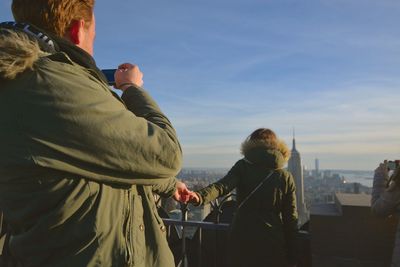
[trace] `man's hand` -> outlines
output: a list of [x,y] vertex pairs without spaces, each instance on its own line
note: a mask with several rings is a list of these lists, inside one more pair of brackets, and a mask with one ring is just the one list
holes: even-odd
[[200,203],[200,199],[197,193],[194,192],[189,190],[188,189],[184,183],[178,181],[176,186],[176,190],[173,196],[174,199],[182,203],[191,203],[198,204]]
[[114,87],[123,91],[127,89],[129,87],[133,85],[135,85],[141,87],[143,84],[143,74],[140,70],[138,66],[128,63],[124,63],[119,66],[114,75],[115,81],[115,85]]
[[176,185],[176,190],[173,196],[173,198],[177,201],[184,203],[186,203],[189,201],[189,197],[192,192],[193,194],[193,192],[189,190],[183,182],[178,181]]

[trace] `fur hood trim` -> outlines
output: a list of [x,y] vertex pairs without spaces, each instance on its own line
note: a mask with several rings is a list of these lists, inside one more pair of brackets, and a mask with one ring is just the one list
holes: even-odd
[[242,143],[241,148],[241,154],[244,156],[249,153],[249,151],[255,148],[264,148],[267,150],[275,150],[279,151],[282,155],[286,163],[289,159],[291,154],[289,149],[286,144],[286,143],[279,139],[275,142],[264,140],[247,140]]
[[32,40],[28,35],[22,32],[18,32],[6,29],[2,29],[0,35],[0,78],[10,79],[14,79],[18,74],[24,71],[29,69],[33,69],[34,62],[38,60],[40,56],[48,55],[41,50],[37,41]]

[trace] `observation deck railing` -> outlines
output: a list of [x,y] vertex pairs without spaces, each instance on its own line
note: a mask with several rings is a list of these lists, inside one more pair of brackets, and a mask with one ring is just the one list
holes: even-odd
[[[176,263],[178,267],[202,267],[204,257],[202,257],[203,239],[203,230],[212,231],[216,231],[216,233],[227,233],[231,224],[216,222],[194,221],[187,220],[187,216],[188,210],[187,205],[181,205],[181,220],[173,219],[163,218],[164,223],[167,227],[167,237],[169,241],[173,233],[171,232],[176,230],[180,231],[180,250],[174,252],[180,255],[174,255],[175,259],[179,259]],[[297,236],[298,246],[300,251],[298,267],[304,267],[311,266],[310,237],[309,231],[299,231]],[[214,244],[216,251],[212,254],[213,260],[212,258],[213,265],[210,266],[208,261],[207,267],[220,267],[219,262],[222,260],[217,257],[223,257],[223,253],[218,253],[218,247]],[[187,238],[187,227],[197,227],[196,238],[190,239]],[[187,242],[193,242],[189,248],[195,248],[195,251],[191,251],[191,254],[196,256],[191,260],[188,259],[188,249],[189,247]],[[194,258],[196,262],[192,262]],[[209,244],[211,248],[213,245]]]

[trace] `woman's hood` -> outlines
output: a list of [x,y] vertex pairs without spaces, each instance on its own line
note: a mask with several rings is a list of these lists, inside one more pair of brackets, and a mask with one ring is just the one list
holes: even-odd
[[246,159],[251,162],[255,164],[262,164],[267,166],[267,167],[276,169],[281,168],[286,164],[290,157],[290,150],[284,142],[278,139],[278,143],[261,140],[247,140],[241,144],[241,152]]

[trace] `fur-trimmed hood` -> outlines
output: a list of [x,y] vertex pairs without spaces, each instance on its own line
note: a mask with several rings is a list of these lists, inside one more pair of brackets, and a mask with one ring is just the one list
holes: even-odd
[[1,29],[0,34],[0,78],[7,79],[13,79],[20,73],[26,70],[34,68],[33,67],[34,62],[38,60],[38,58],[47,54],[40,49],[38,42],[30,38],[26,33],[22,32],[15,31],[7,29]]
[[44,56],[54,61],[58,61],[70,64],[77,64],[84,68],[92,70],[92,76],[106,84],[108,80],[97,66],[95,61],[92,56],[85,51],[68,40],[46,32],[36,26],[24,23],[12,22],[4,22],[0,24],[0,79],[13,79],[19,74],[27,70],[31,70],[35,68],[35,62]]
[[241,154],[248,160],[253,163],[257,163],[264,164],[271,168],[282,168],[286,164],[290,157],[290,151],[286,144],[281,140],[274,142],[263,140],[247,140],[242,143],[241,148]]

